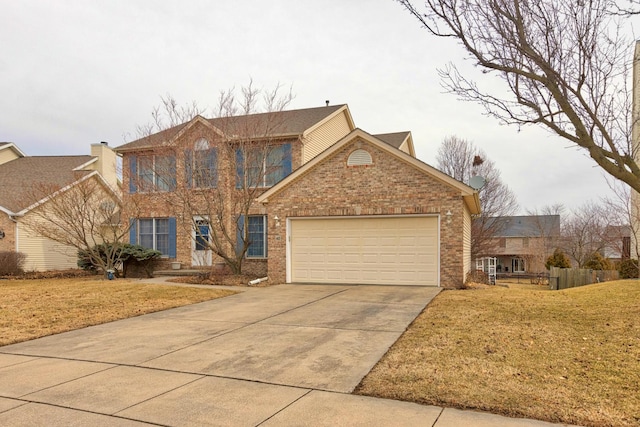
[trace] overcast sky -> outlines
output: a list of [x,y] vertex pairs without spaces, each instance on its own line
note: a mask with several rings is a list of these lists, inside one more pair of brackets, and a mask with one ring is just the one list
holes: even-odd
[[435,154],[444,137],[454,135],[472,141],[492,158],[521,204],[521,212],[560,202],[570,209],[606,195],[609,190],[602,172],[591,159],[562,139],[540,129],[499,126],[496,120],[483,116],[480,106],[459,101],[442,90],[436,70],[451,61],[462,62],[463,51],[451,41],[433,38],[400,5],[391,0],[312,0],[119,1],[0,1],[0,141],[14,142],[28,155],[89,154],[89,144],[105,141],[115,147],[133,138],[137,126],[150,122],[152,108],[159,104],[161,96],[169,94],[182,104],[195,101],[202,107],[214,107],[220,90],[246,85],[251,77],[257,86],[269,89],[280,83],[292,88],[295,98],[290,108],[304,108],[332,104],[349,104],[356,126],[372,134],[411,130],[418,158],[435,166]]

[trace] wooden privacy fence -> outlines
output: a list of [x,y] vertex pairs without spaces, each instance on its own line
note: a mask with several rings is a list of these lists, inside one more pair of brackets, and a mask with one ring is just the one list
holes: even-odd
[[573,268],[564,268],[550,267],[550,272],[549,285],[552,290],[563,289],[587,285],[589,284],[607,281],[616,280],[619,278],[619,274],[617,270],[597,270]]

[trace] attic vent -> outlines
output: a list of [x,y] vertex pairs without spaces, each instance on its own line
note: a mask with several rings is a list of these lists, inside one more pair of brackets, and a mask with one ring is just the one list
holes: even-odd
[[369,165],[373,164],[372,159],[370,153],[362,149],[357,149],[350,154],[347,161],[347,166],[354,166]]

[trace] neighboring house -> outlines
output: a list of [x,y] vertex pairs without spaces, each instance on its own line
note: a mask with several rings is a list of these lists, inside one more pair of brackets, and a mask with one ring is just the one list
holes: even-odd
[[602,252],[603,257],[615,262],[619,262],[626,259],[629,259],[631,255],[631,227],[626,225],[622,226],[607,226],[604,231],[604,242]]
[[496,230],[496,234],[492,241],[492,252],[485,255],[496,259],[496,273],[538,273],[544,271],[546,259],[551,255],[559,243],[560,235],[560,215],[532,215],[530,216],[513,216],[492,218],[489,225]]
[[[238,180],[248,180],[261,165],[253,165],[238,152],[234,153],[222,145],[246,138],[277,147],[279,156],[259,184],[261,191],[247,218],[240,218],[231,205],[216,220],[248,226],[250,245],[242,271],[268,277],[275,282],[300,283],[354,283],[447,286],[460,286],[471,267],[470,242],[471,216],[479,213],[479,199],[473,189],[416,159],[411,134],[407,132],[373,135],[356,128],[347,105],[340,105],[220,119],[205,119],[198,116],[189,122],[116,148],[123,157],[124,185],[129,191],[124,198],[134,201],[141,213],[132,222],[130,241],[160,250],[168,261],[176,261],[188,266],[206,266],[220,261],[197,253],[203,249],[202,240],[210,238],[211,219],[202,215],[185,219],[179,202],[167,203],[169,196],[184,183],[194,191],[215,188],[208,198],[238,191]],[[268,132],[245,132],[258,127],[255,122],[272,122],[275,114],[281,126]],[[198,233],[194,234],[185,223],[198,223]],[[169,170],[168,178],[162,178],[159,169]],[[194,175],[194,171],[205,168],[208,172]],[[204,181],[194,187],[196,178]]]
[[91,155],[65,156],[26,156],[14,143],[0,143],[0,230],[0,251],[17,251],[27,255],[24,267],[27,271],[39,271],[77,268],[77,249],[65,246],[34,234],[26,226],[27,221],[34,219],[35,209],[45,209],[52,197],[56,197],[57,191],[52,191],[53,194],[44,194],[38,189],[69,189],[88,179],[98,180],[105,188],[112,192],[117,188],[116,163],[116,154],[104,143],[91,145]]

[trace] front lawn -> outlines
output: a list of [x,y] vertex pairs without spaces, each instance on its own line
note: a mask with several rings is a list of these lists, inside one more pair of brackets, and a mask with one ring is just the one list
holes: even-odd
[[362,382],[355,392],[362,394],[450,407],[477,409],[515,417],[523,417],[588,426],[640,426],[640,281],[629,280],[604,283],[560,291],[503,288],[495,286],[488,289],[444,291],[435,298]]
[[142,284],[134,281],[122,280],[108,281],[92,278],[21,280],[0,280],[0,346],[94,325],[226,296],[235,293],[225,290],[196,288],[162,285]]

